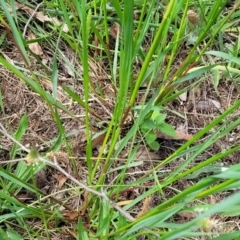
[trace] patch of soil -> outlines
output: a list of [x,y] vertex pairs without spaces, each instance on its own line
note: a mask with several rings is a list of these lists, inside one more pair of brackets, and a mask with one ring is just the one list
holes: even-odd
[[[48,106],[39,95],[35,93],[21,80],[4,68],[0,67],[1,72],[0,81],[0,91],[3,103],[0,112],[0,121],[9,133],[14,133],[18,129],[21,118],[26,114],[28,121],[26,132],[20,143],[30,148],[37,148],[39,152],[46,153],[53,146],[61,132],[58,127],[52,113],[55,109]],[[85,112],[79,103],[71,101],[68,95],[63,89],[67,87],[73,90],[81,98],[84,94],[84,88],[82,80],[82,67],[76,54],[62,42],[60,49],[70,61],[77,74],[71,72],[62,59],[59,59],[59,87],[57,91],[57,97],[60,103],[67,107],[71,112],[73,116],[58,109],[59,118],[68,136],[68,143],[72,151],[72,156],[67,155],[67,147],[64,143],[57,156],[60,165],[83,183],[87,182],[88,175],[85,158]],[[186,92],[187,100],[176,99],[166,106],[169,111],[167,121],[177,129],[190,134],[195,134],[218,116],[239,98],[239,92],[236,85],[223,77],[218,87],[218,94],[215,90],[212,79],[208,77],[193,89]],[[114,108],[114,101],[116,94],[116,89],[109,79],[107,63],[89,60],[91,87],[89,106],[96,115],[91,117],[90,123],[94,134],[104,128],[104,123],[99,125],[99,121],[105,122],[110,119]],[[71,183],[71,186],[76,186],[67,179],[64,179],[55,169],[47,168],[37,174],[36,179],[37,187],[47,194],[52,194],[55,199],[66,203],[73,221],[64,222],[56,226],[49,222],[50,228],[63,228],[54,232],[52,239],[73,240],[68,231],[74,222],[77,218],[74,211],[84,204],[86,193],[72,190],[64,192],[59,190],[67,189],[63,183]],[[182,145],[185,141],[169,139],[158,139],[161,146],[159,151],[153,151],[142,144],[135,158],[136,166],[127,169],[124,184],[135,182],[160,163]],[[195,183],[200,177],[194,179],[183,179],[175,183],[169,188],[164,189],[164,196],[156,194],[140,202],[129,210],[134,217],[142,216],[153,207],[158,205]],[[236,128],[232,133],[212,145],[208,150],[196,157],[192,166],[208,158],[233,146],[240,139],[239,128]],[[106,184],[112,185],[119,182],[118,171],[113,171],[127,162],[130,150],[126,148],[114,162],[107,176]],[[136,186],[121,192],[119,199],[111,198],[119,202],[133,200],[151,187],[154,181],[149,181],[140,187]],[[1,136],[0,161],[8,160],[13,143],[5,136]],[[18,66],[24,66],[21,56],[15,47],[9,45],[5,50],[4,54]],[[229,230],[233,230],[238,228],[239,219],[219,216],[212,216],[217,218],[221,231],[226,232],[230,222],[237,221]],[[181,159],[165,165],[158,173],[164,178],[181,164],[185,159]],[[239,152],[220,160],[224,166],[230,166],[239,162]],[[52,69],[52,58],[54,51],[43,45],[47,69]],[[52,83],[47,78],[39,77],[39,84],[52,95]],[[212,195],[212,199],[202,199],[204,203],[216,203],[227,197],[224,193],[216,195]],[[31,58],[32,68],[39,74],[46,75],[36,58]],[[189,50],[185,48],[178,54],[174,69],[178,68]],[[42,222],[33,219],[27,223],[39,230],[43,226]],[[179,223],[189,221],[190,215],[178,215],[175,220]],[[136,76],[141,66],[140,61],[135,64],[134,75]],[[110,49],[114,49],[114,35],[110,40]],[[93,155],[97,156],[100,142],[96,146]],[[136,101],[142,103],[143,90]],[[66,213],[66,207],[59,204],[61,211]],[[96,177],[102,172],[99,168]],[[25,75],[31,78],[26,70]],[[173,112],[181,114],[182,118]],[[70,227],[65,231],[63,227]],[[156,90],[152,89],[151,94]],[[237,113],[233,118],[238,117]],[[206,140],[202,139],[199,143]],[[19,232],[23,233],[22,228]],[[36,200],[34,195],[32,199]],[[126,133],[128,128],[126,125]]]

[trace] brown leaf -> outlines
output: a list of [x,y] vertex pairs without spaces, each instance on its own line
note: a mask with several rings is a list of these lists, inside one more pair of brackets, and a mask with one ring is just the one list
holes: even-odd
[[53,161],[54,159],[55,157],[56,159],[58,162],[58,163],[62,164],[69,165],[69,157],[67,153],[60,151],[56,152],[48,152],[46,155],[49,159]]
[[[56,26],[60,26],[62,25],[62,21],[61,23],[56,17],[51,18],[46,15],[45,16],[43,12],[37,12],[36,17],[39,21],[44,22],[50,22],[54,24]],[[63,24],[63,32],[67,33],[69,30],[67,24]]]
[[[62,21],[61,23],[56,17],[50,18],[52,17],[49,17],[42,12],[34,12],[35,10],[23,4],[17,3],[15,3],[16,10],[21,9],[26,11],[30,16],[35,15],[33,16],[39,20],[39,21],[44,22],[50,22],[57,26],[58,26],[62,25]],[[66,34],[69,30],[67,24],[63,24],[63,30]],[[12,9],[11,5],[8,4],[7,6],[10,12]]]
[[[30,50],[34,53],[39,56],[43,55],[43,52],[41,47],[38,42],[33,42],[35,43],[30,43],[29,46]],[[29,32],[28,36],[28,40],[31,40],[36,39],[36,36],[31,32]]]
[[176,131],[177,139],[182,140],[189,140],[193,137],[191,136],[193,135],[182,132],[176,130],[175,133]]
[[96,137],[97,138],[92,139],[92,147],[94,148],[98,146],[101,146],[104,140],[106,133],[107,132],[103,132],[103,133]]
[[49,17],[43,14],[45,13],[41,12],[37,12],[35,16],[39,21],[44,22],[52,22],[52,19]]
[[[44,89],[51,92],[53,91],[53,86],[52,82],[46,79],[41,79],[40,82]],[[58,88],[57,92],[56,97],[57,100],[61,102],[64,96],[64,95]]]
[[[102,132],[104,133],[97,133],[95,134],[99,134],[99,135],[92,139],[92,148],[96,148],[102,145],[103,142],[106,134],[106,132]],[[86,139],[82,145],[81,143],[81,146],[79,148],[84,151],[86,151]]]
[[35,176],[36,182],[36,184],[39,189],[43,189],[47,184],[48,186],[47,176],[46,171],[43,169],[41,169],[38,173],[37,172]]
[[[152,160],[159,159],[159,153],[155,151],[149,151],[151,150],[147,148],[143,146],[141,148],[140,146],[136,154],[136,158],[138,161],[143,160],[143,161]],[[128,154],[124,157],[127,157],[129,154],[130,153],[126,153]]]
[[189,220],[197,216],[196,215],[196,214],[192,212],[179,212],[178,215],[181,216],[181,217],[186,219]]
[[[15,5],[15,9],[17,10],[21,8],[22,8],[23,5],[16,2]],[[6,5],[9,11],[12,12],[12,6],[10,4],[6,3]]]
[[191,134],[184,133],[177,130],[175,130],[176,135],[177,137],[175,138],[171,136],[165,134],[157,130],[154,132],[156,133],[158,138],[166,139],[169,140],[173,139],[182,140],[189,140],[193,137],[192,136]]
[[62,214],[63,216],[69,220],[76,220],[80,214],[78,211],[64,211]]
[[54,174],[53,176],[58,182],[58,186],[60,189],[67,180],[67,177],[63,175],[59,174]]

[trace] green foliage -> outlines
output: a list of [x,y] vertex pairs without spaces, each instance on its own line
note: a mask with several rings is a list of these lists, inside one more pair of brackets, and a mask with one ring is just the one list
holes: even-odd
[[[87,185],[96,191],[104,193],[101,198],[89,193],[84,194],[84,205],[79,208],[87,215],[78,217],[75,227],[77,231],[73,233],[76,239],[136,239],[140,236],[146,236],[150,239],[174,239],[211,236],[215,233],[199,231],[204,228],[205,220],[216,214],[234,214],[239,206],[239,193],[215,205],[197,205],[196,202],[200,199],[235,188],[239,186],[239,165],[237,164],[224,171],[217,163],[223,158],[240,150],[238,143],[196,164],[195,159],[209,149],[214,143],[224,138],[240,124],[240,120],[233,117],[240,107],[240,100],[238,100],[167,157],[155,164],[151,163],[152,168],[140,176],[128,177],[127,172],[130,168],[139,166],[142,162],[135,159],[142,142],[146,143],[151,149],[156,151],[160,148],[157,132],[176,138],[175,130],[168,122],[167,103],[177,99],[179,95],[196,86],[213,72],[214,86],[217,91],[222,71],[238,76],[240,72],[237,67],[240,63],[238,56],[239,44],[237,43],[225,52],[223,47],[218,45],[218,39],[223,39],[224,31],[234,24],[228,22],[240,4],[236,4],[228,13],[222,14],[228,1],[192,1],[188,0],[152,1],[143,0],[139,1],[128,0],[118,1],[77,0],[67,1],[60,0],[57,2],[44,1],[44,14],[52,17],[56,15],[68,26],[68,32],[63,32],[63,26],[55,26],[47,22],[48,33],[40,24],[33,21],[29,23],[29,28],[38,33],[37,37],[53,48],[53,60],[51,69],[43,68],[40,73],[32,69],[30,59],[36,57],[30,53],[26,47],[30,42],[22,38],[20,21],[26,18],[14,7],[14,1],[10,1],[13,9],[11,13],[5,1],[1,1],[1,14],[0,21],[7,31],[10,38],[25,62],[25,68],[7,60],[3,54],[0,58],[0,63],[30,88],[33,93],[38,95],[47,106],[58,129],[58,137],[50,140],[52,144],[51,150],[67,149],[68,155],[73,156],[73,150],[69,140],[70,133],[65,129],[61,113],[64,112],[68,117],[80,122],[79,117],[75,116],[68,104],[57,99],[57,93],[59,86],[59,62],[66,63],[80,82],[84,93],[79,97],[74,81],[67,86],[61,86],[70,101],[75,102],[84,109],[84,124],[86,144],[86,159],[82,165],[86,167]],[[21,153],[30,165],[21,160],[15,165],[8,163],[4,168],[1,164],[0,173],[1,195],[0,199],[1,211],[0,221],[4,228],[0,228],[0,233],[3,239],[22,239],[9,223],[13,218],[29,234],[29,240],[39,236],[24,222],[29,218],[40,218],[43,223],[42,230],[47,230],[49,222],[53,219],[57,222],[64,218],[54,206],[64,206],[66,199],[59,201],[40,191],[34,182],[34,176],[47,164],[37,159],[45,156],[46,152],[41,155],[34,149],[27,153]],[[99,115],[89,103],[93,95],[103,106],[108,100],[98,83],[98,90],[94,89],[91,73],[94,60],[105,64],[109,83],[114,91],[112,112],[108,119]],[[15,140],[9,154],[11,160],[15,160],[20,148],[16,142],[21,142],[29,127],[27,114],[23,114],[15,131],[10,132],[11,138]],[[153,197],[156,193],[164,200],[156,206],[151,206],[144,215],[131,221],[126,212],[132,214],[132,209],[137,209],[147,197]],[[190,205],[194,205],[194,211],[199,207],[205,209],[192,219],[181,224],[174,221],[176,214],[189,210]],[[82,66],[81,73],[64,57],[60,48],[61,43],[65,44],[75,53],[76,61]],[[22,203],[14,197],[23,189],[28,190],[36,195],[37,201],[31,204]],[[121,202],[125,192],[132,190],[138,192],[133,200],[124,202],[123,212],[117,210],[115,202]],[[192,26],[187,19],[188,10],[194,7],[199,10],[199,22]],[[180,191],[173,189],[173,183],[191,178],[194,182]],[[40,82],[43,76],[53,85],[52,94],[43,88]],[[94,159],[94,139],[102,138],[98,154]],[[113,24],[119,26],[112,44],[109,33]],[[188,48],[187,54],[181,58],[181,63],[177,65],[178,57],[184,47]],[[77,170],[75,158],[70,165],[74,170],[74,176],[79,176]],[[224,235],[226,238],[239,237],[239,231]],[[121,163],[122,151],[128,149],[127,158]],[[2,112],[4,112],[4,100],[1,92],[0,103]],[[200,174],[210,172],[215,174],[201,179]],[[171,196],[164,197],[165,189],[173,191]],[[69,181],[67,187],[72,190],[78,188]],[[129,116],[133,118],[133,124],[125,125]],[[214,57],[225,59],[224,63],[219,64]],[[98,45],[93,45],[94,37],[98,39]],[[141,86],[145,89],[143,95],[140,90]],[[94,56],[93,51],[98,51],[98,56]],[[47,198],[50,204],[41,200]],[[0,45],[5,38],[2,34]],[[141,135],[141,143],[136,140]],[[142,98],[140,104],[135,100]],[[169,165],[174,165],[168,172]],[[221,49],[216,51],[208,49]],[[213,166],[219,167],[213,170]]]
[[[18,141],[20,141],[23,136],[24,136],[27,126],[27,119],[26,115],[24,115],[21,120],[19,124],[18,130],[17,131],[15,135],[14,134],[14,138]],[[16,155],[17,149],[17,145],[15,142],[11,150],[10,155],[10,159],[14,159]]]
[[145,120],[143,124],[140,126],[141,132],[142,132],[147,143],[153,150],[158,150],[160,146],[158,142],[155,140],[157,140],[157,136],[156,131],[160,131],[160,132],[165,134],[174,138],[176,138],[176,134],[173,128],[170,124],[165,123],[165,120],[167,116],[166,114],[163,114],[156,110],[154,110],[152,115],[150,119]]
[[23,238],[14,230],[9,226],[8,225],[8,230],[5,232],[1,227],[0,229],[1,239],[4,240],[23,240]]

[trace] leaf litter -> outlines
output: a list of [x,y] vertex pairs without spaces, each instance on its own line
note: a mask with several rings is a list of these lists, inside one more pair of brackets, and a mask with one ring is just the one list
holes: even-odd
[[[50,17],[43,13],[44,12],[38,11],[35,12],[35,10],[29,7],[24,4],[23,4],[16,2],[15,1],[15,6],[16,10],[22,10],[27,12],[32,18],[36,18],[40,21],[44,23],[45,22],[50,22],[54,24],[52,25],[59,26],[63,25],[63,30],[66,34],[69,30],[67,24],[63,23],[60,21],[55,17]],[[11,13],[13,11],[11,5],[7,4],[8,9]]]
[[[200,93],[194,93],[195,99],[188,98],[186,93],[179,98],[185,103],[181,104],[177,101],[168,104],[167,108],[177,111],[186,116],[185,120],[173,114],[169,114],[168,122],[177,128],[184,125],[184,129],[176,131],[177,138],[170,137],[158,131],[157,134],[161,147],[160,151],[153,151],[142,145],[137,152],[135,161],[139,161],[141,163],[127,169],[125,183],[133,182],[177,149],[183,142],[188,140],[199,130],[220,114],[220,110],[224,109],[219,98],[214,92],[214,88],[211,79],[206,79],[199,87]],[[4,107],[4,112],[0,112],[0,121],[9,126],[9,131],[13,131],[17,128],[21,115],[26,112],[28,116],[29,122],[28,130],[21,142],[26,145],[29,144],[31,148],[36,148],[40,151],[48,151],[52,145],[52,140],[58,138],[58,130],[49,110],[45,102],[18,79],[1,66],[0,89],[3,97]],[[114,90],[107,74],[107,68],[92,61],[90,62],[91,70],[90,75],[94,80],[92,81],[93,99],[90,106],[104,118],[108,119],[110,115],[106,115],[106,108],[110,113],[113,109],[114,103]],[[82,181],[86,181],[87,177],[86,167],[81,159],[85,159],[85,133],[84,135],[85,126],[78,121],[61,112],[60,117],[66,130],[69,135],[69,142],[73,150],[74,157],[77,159],[77,168]],[[49,188],[52,193],[60,189],[64,189],[65,184],[68,179],[54,170],[45,169],[40,178],[40,182],[48,178],[51,180],[38,188],[42,189],[49,183]],[[63,64],[64,68],[58,68],[61,79],[61,84],[72,87],[81,96],[83,96],[83,87],[80,81],[75,81],[75,75],[67,65]],[[151,199],[147,198],[133,208],[137,217],[144,215],[153,206],[159,204],[162,200],[158,195],[154,195]],[[63,24],[58,19],[48,17],[42,12],[38,12],[34,13],[34,10],[22,4],[17,4],[17,10],[23,10],[37,19],[42,22],[50,22],[54,25],[59,26]],[[238,96],[236,90],[232,95],[228,95],[230,91],[226,93],[226,88],[231,89],[226,79],[219,83],[219,91],[220,99],[224,99],[228,98],[230,102],[234,102]],[[143,190],[135,188],[121,194],[119,200],[119,204],[128,202],[140,195]],[[77,192],[73,192],[72,198],[69,202],[70,206],[72,202],[75,210],[80,206],[84,204],[84,200],[80,199]],[[37,55],[42,57],[44,50],[37,42],[29,44],[29,48]],[[70,101],[62,88],[58,88],[57,100],[67,105]],[[82,107],[72,102],[71,109],[76,116],[80,116],[84,121],[84,112]],[[93,140],[93,146],[96,150],[94,156],[98,155],[98,148],[104,139],[105,133],[102,133]],[[62,161],[59,154],[58,158],[65,166],[67,165],[72,167],[65,147],[62,147],[60,154],[64,154]],[[126,160],[129,153],[127,147],[121,154],[124,159],[117,159],[112,168],[120,167]],[[208,154],[196,158],[196,162],[205,159],[219,151],[219,145],[213,145]],[[20,63],[21,56],[14,53],[14,47],[12,52],[4,52],[13,62]],[[3,137],[1,139],[1,146],[7,153],[11,148],[13,144]],[[41,79],[42,86],[48,91],[52,92],[52,82],[45,79]],[[66,217],[75,220],[80,214],[76,211],[70,211],[68,212],[64,209]],[[178,162],[166,166],[162,171],[167,174],[177,167],[179,163]],[[239,156],[226,157],[223,161],[227,164],[239,161]],[[62,45],[63,51],[67,54],[71,52],[71,58],[75,58],[74,53],[67,46]],[[109,184],[113,181],[117,175],[117,171],[113,171],[108,177]],[[32,58],[33,66],[37,71],[41,72],[41,66]],[[193,216],[189,212],[180,214],[180,217],[189,219]],[[179,190],[184,189],[180,182],[172,186]],[[102,98],[97,97],[99,85],[103,91]],[[28,200],[27,195],[16,196],[24,202]],[[68,199],[70,194],[60,195],[62,200]],[[28,39],[34,40],[36,36],[29,32]],[[215,202],[221,201],[221,197],[214,194]],[[63,26],[63,31],[67,32],[68,30],[65,24]],[[92,120],[93,126],[96,120],[93,115]],[[57,180],[57,186],[54,185],[54,180]],[[96,135],[98,132],[98,126],[96,126]],[[1,157],[7,159],[7,154]],[[115,31],[112,38],[116,38]],[[168,197],[174,193],[170,191]],[[149,186],[154,183],[149,181]],[[66,71],[69,76],[66,78]],[[71,168],[69,171],[75,172]],[[187,183],[185,179],[183,185]],[[96,96],[99,101],[95,100]]]

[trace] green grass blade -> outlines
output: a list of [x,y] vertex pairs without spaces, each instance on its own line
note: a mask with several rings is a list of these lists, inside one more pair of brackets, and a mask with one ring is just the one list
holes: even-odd
[[[2,17],[0,15],[0,20],[7,30],[10,35],[12,33],[15,40],[15,45],[16,43],[19,48],[20,52],[22,55],[22,56],[26,62],[24,62],[28,65],[26,66],[30,66],[30,60],[28,56],[27,52],[24,45],[24,39],[23,41],[22,36],[20,33],[20,29],[17,28],[12,17],[10,12],[9,11],[5,1],[1,1],[0,3],[6,16],[8,21],[10,25],[10,27],[6,24]],[[14,6],[13,4],[13,8],[14,10]],[[16,14],[15,15],[16,17]]]
[[[28,120],[26,115],[25,115],[21,118],[18,129],[17,130],[14,137],[15,137],[16,140],[20,142],[20,141],[24,135],[26,131],[28,123]],[[16,155],[17,151],[17,145],[18,144],[14,143],[12,148],[10,152],[10,159],[14,159]]]

